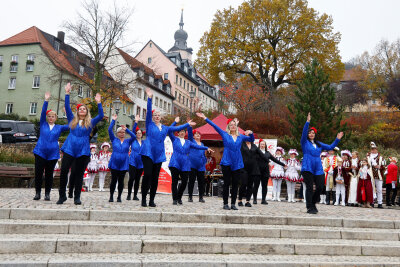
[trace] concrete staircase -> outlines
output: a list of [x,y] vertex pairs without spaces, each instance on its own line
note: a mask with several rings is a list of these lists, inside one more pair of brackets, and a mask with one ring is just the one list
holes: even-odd
[[0,209],[0,266],[163,266],[345,266],[400,266],[400,221],[313,217],[290,217],[256,216],[228,214],[206,214],[142,211],[78,210],[69,209]]

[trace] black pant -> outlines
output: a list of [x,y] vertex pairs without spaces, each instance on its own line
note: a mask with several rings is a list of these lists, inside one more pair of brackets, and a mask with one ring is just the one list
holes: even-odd
[[35,185],[36,193],[40,193],[41,191],[43,177],[43,173],[45,170],[45,192],[46,194],[50,193],[52,187],[53,181],[53,174],[55,166],[57,162],[57,159],[53,160],[47,160],[35,154]]
[[[90,157],[85,155],[80,157],[76,158],[66,153],[64,153],[62,161],[60,177],[60,184],[59,193],[60,197],[65,196],[65,193],[69,170],[75,161],[75,178],[72,182],[72,179],[69,181],[73,183],[75,188],[75,198],[80,198],[80,193],[81,193],[83,177],[86,166],[88,161],[90,161]],[[71,172],[71,178],[72,176],[72,170]]]
[[266,196],[268,191],[268,185],[269,175],[266,173],[262,173],[261,176],[255,176],[254,178],[253,197],[254,200],[257,200],[258,189],[261,182],[262,190],[262,199],[263,201],[266,200]]
[[[392,189],[392,184],[386,184],[386,204],[395,204],[396,194],[397,196],[397,188]],[[393,192],[392,196],[390,198],[390,194]]]
[[114,194],[116,186],[117,180],[118,182],[118,197],[120,197],[122,193],[124,186],[124,178],[127,171],[125,170],[121,171],[121,170],[110,169],[111,175],[110,194],[111,197]]
[[192,197],[193,193],[194,185],[197,177],[198,184],[199,198],[201,198],[204,196],[205,184],[204,171],[198,171],[197,169],[191,168],[191,171],[189,175],[188,191],[189,197]]
[[243,169],[242,173],[241,178],[242,183],[239,190],[239,201],[241,201],[245,196],[246,200],[246,201],[250,201],[252,193],[253,193],[253,188],[254,180],[260,178],[254,178],[257,176],[250,175],[245,171]]
[[138,169],[135,167],[131,165],[129,165],[129,172],[128,191],[128,195],[131,195],[132,189],[133,186],[134,190],[134,196],[137,196],[140,180],[141,176],[143,172],[143,167],[142,169]]
[[235,204],[238,192],[238,184],[242,174],[242,170],[241,169],[233,171],[231,170],[230,166],[227,166],[221,165],[221,169],[222,169],[224,183],[223,192],[223,199],[224,205],[228,204],[229,192],[230,187],[232,183],[231,201],[231,204]]
[[[70,169],[71,171],[69,179],[69,194],[71,194],[72,195],[74,190],[75,182],[78,179],[83,179],[84,172],[83,171],[82,177],[79,178],[77,174],[76,165],[76,160],[75,160],[72,165]],[[90,157],[88,157],[84,160],[86,161],[84,166],[84,170],[86,170],[87,166],[88,165],[90,161]]]
[[154,199],[157,191],[159,174],[161,167],[162,163],[153,163],[152,159],[146,156],[142,156],[142,160],[144,167],[144,175],[143,177],[141,190],[142,192],[142,201],[146,201],[146,197],[148,193],[149,189],[150,191],[150,202],[155,200]]
[[[173,200],[181,200],[184,191],[186,187],[188,182],[189,172],[187,171],[182,171],[174,167],[170,167],[171,174],[172,178],[172,182],[171,186],[172,196]],[[178,188],[178,184],[179,178],[181,179],[181,183]]]
[[[320,195],[322,191],[324,184],[324,175],[315,175],[310,172],[302,172],[303,177],[305,185],[306,185],[306,197],[305,195],[307,209],[309,209],[315,207],[315,204],[320,201]],[[316,188],[315,192],[313,189],[313,185],[315,182]]]

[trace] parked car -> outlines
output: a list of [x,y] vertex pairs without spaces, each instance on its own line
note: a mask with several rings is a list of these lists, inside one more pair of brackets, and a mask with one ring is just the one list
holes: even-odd
[[0,120],[0,133],[1,137],[3,143],[28,142],[36,142],[38,139],[37,134],[35,130],[35,126],[33,123],[26,121],[1,120]]

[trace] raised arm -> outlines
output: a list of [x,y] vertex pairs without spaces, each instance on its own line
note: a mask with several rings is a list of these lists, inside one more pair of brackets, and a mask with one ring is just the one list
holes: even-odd
[[[171,140],[171,142],[173,142],[177,139],[176,138],[173,131],[169,132],[171,131],[168,131],[168,135]],[[177,124],[175,122],[172,124]]]
[[148,126],[152,121],[152,95],[153,97],[152,91],[148,88],[146,88],[146,93],[148,97],[147,102],[147,107],[146,120],[145,125],[146,123],[146,131],[148,130]]
[[135,117],[135,122],[132,128],[132,131],[135,132],[136,132],[136,128],[138,123],[140,119],[140,115],[137,114]]
[[318,142],[320,145],[323,151],[324,150],[328,150],[326,151],[332,150],[337,146],[340,141],[340,139],[336,138],[334,142],[332,144],[328,145],[321,142]]
[[219,127],[217,125],[207,118],[204,120],[213,127],[218,133],[218,135],[219,133],[222,137],[226,132]]
[[252,131],[247,130],[246,133],[250,134],[247,136],[248,135],[243,135],[243,140],[241,141],[253,142],[255,138],[254,139],[254,135]]
[[45,93],[45,98],[42,108],[41,116],[40,117],[40,125],[44,124],[45,122],[46,124],[46,114],[48,106],[48,101],[50,97],[50,93],[48,92]]
[[304,145],[306,143],[308,135],[308,131],[311,118],[310,112],[309,114],[308,112],[307,120],[303,128],[301,139],[301,145]]
[[108,130],[109,136],[112,143],[116,137],[115,136],[113,132],[113,128],[115,124],[115,120],[113,119],[111,122],[109,127]]
[[67,84],[65,87],[65,111],[67,118],[68,124],[73,120],[74,116],[74,115],[71,109],[70,104],[70,97],[71,85],[72,84],[68,83]]
[[270,157],[271,160],[276,163],[282,166],[284,166],[286,165],[277,159],[271,154]]
[[196,144],[195,142],[189,141],[190,145],[191,148],[199,150],[208,150],[208,147]]
[[98,105],[98,115],[96,117],[92,119],[92,127],[93,127],[99,122],[103,119],[104,115],[104,114],[101,102],[101,95],[98,93],[97,92],[95,99]]
[[136,138],[136,137],[135,133],[127,128],[126,129],[126,133],[127,133],[132,137],[129,139],[129,143],[132,144],[132,143]]
[[182,130],[189,127],[190,126],[189,123],[184,124],[179,126],[167,126],[168,128],[168,133],[169,135],[172,131],[173,134],[173,132]]
[[193,136],[193,128],[189,126],[188,129],[188,140],[190,141],[194,141]]

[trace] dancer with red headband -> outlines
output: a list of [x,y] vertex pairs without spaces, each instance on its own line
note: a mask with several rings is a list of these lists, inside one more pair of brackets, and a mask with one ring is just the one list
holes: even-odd
[[[45,100],[43,104],[40,120],[40,134],[38,142],[33,151],[35,158],[35,188],[36,192],[34,200],[39,200],[41,197],[41,192],[43,172],[45,171],[45,200],[50,201],[50,193],[53,182],[53,172],[56,164],[60,156],[60,151],[58,141],[61,132],[69,130],[68,125],[59,125],[55,124],[57,117],[57,113],[51,110],[47,110],[48,106],[48,102],[51,96],[50,92],[45,92]],[[65,86],[66,93],[65,98],[65,106],[69,105],[69,87]],[[72,120],[72,116],[67,116],[68,122]]]
[[[61,149],[63,152],[63,159],[61,169],[60,178],[59,199],[56,204],[62,204],[67,200],[66,193],[67,176],[70,168],[75,161],[76,167],[76,178],[74,182],[75,186],[74,203],[76,205],[81,205],[80,195],[81,193],[83,176],[87,162],[89,161],[90,153],[90,134],[94,126],[101,121],[104,115],[101,103],[101,96],[98,92],[94,98],[98,105],[98,114],[93,120],[88,109],[85,104],[78,104],[77,109],[75,114],[73,114],[70,105],[65,105],[67,117],[73,117],[72,121],[69,123],[70,133]],[[71,86],[69,82],[67,85],[69,95],[71,88]]]
[[147,207],[146,197],[150,189],[150,194],[149,207],[156,207],[154,200],[157,191],[159,175],[162,163],[166,160],[164,141],[167,135],[168,134],[180,130],[196,124],[190,120],[187,124],[175,127],[167,126],[161,124],[161,115],[159,111],[152,111],[152,101],[153,93],[150,88],[146,88],[146,93],[148,97],[147,103],[146,126],[146,136],[147,134],[146,142],[142,145],[140,153],[142,159],[144,170],[144,174],[142,182],[142,199],[141,204],[143,207]]
[[[202,118],[216,130],[222,137],[224,146],[224,150],[220,165],[222,169],[224,183],[223,194],[223,209],[228,210],[239,210],[236,206],[236,201],[238,189],[238,185],[241,178],[244,166],[241,150],[242,142],[248,141],[249,142],[254,142],[254,137],[253,132],[249,130],[246,131],[246,135],[239,134],[239,133],[236,121],[231,119],[227,121],[227,126],[226,131],[223,130],[210,120],[202,113],[196,113],[198,117]],[[231,183],[232,185],[231,202],[231,206],[228,205],[229,191]]]
[[[343,136],[343,132],[338,133],[336,138],[334,142],[330,145],[325,144],[316,140],[317,130],[313,127],[309,127],[311,116],[309,112],[302,134],[301,139],[301,144],[303,153],[303,157],[301,173],[303,177],[306,188],[306,195],[305,197],[306,201],[307,213],[314,214],[319,213],[316,207],[316,203],[320,200],[320,195],[322,191],[324,184],[324,171],[321,163],[320,156],[322,150],[330,150],[334,148],[340,141]],[[313,192],[313,185],[315,182],[316,188],[315,192]]]

